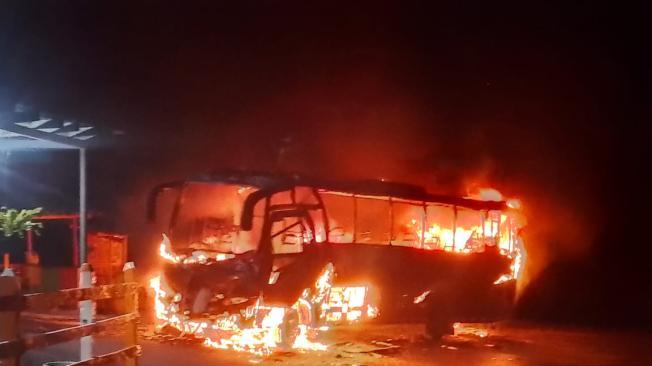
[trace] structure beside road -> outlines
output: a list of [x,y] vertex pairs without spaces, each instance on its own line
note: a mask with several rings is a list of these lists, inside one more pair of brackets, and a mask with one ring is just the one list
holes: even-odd
[[[0,360],[3,365],[19,365],[21,355],[28,350],[44,347],[80,338],[87,341],[82,343],[82,359],[72,365],[100,365],[107,364],[120,360],[129,360],[128,365],[136,365],[135,358],[140,354],[140,347],[137,341],[136,322],[139,317],[137,307],[138,285],[132,282],[109,285],[92,286],[41,293],[23,295],[20,291],[20,282],[18,278],[11,275],[0,276],[0,323],[4,324],[0,329]],[[21,311],[26,310],[48,311],[54,308],[65,306],[73,306],[80,305],[80,325],[33,335],[21,336],[18,331],[18,323]],[[107,329],[121,328],[127,334],[125,338],[130,341],[130,345],[115,351],[93,357],[89,347],[84,347],[84,343],[88,344],[92,335]],[[91,311],[95,301],[107,299],[124,299],[123,304],[130,305],[125,314],[95,322],[88,314],[89,304]],[[88,279],[90,272],[80,272],[80,279]]]

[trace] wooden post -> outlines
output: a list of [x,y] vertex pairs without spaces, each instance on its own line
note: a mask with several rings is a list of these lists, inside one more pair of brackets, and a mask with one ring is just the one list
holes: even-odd
[[[91,323],[94,321],[95,309],[95,302],[90,300],[79,301],[79,306],[80,324],[83,325]],[[83,263],[79,270],[79,288],[88,288],[92,287],[92,283],[93,275],[91,266],[87,263]],[[83,361],[92,358],[92,336],[85,336],[80,338],[80,360]]]
[[[13,309],[11,308],[0,311],[0,342],[5,341],[14,340],[19,337],[18,327],[19,315],[19,309]],[[0,276],[0,297],[9,296],[21,296],[20,280],[14,276],[13,271],[8,267],[6,267]],[[0,365],[5,366],[19,366],[19,356],[4,359],[0,359]],[[17,300],[15,304],[20,304]]]
[[[122,313],[131,313],[137,310],[137,304],[134,303],[136,299],[130,294],[117,301],[117,310]],[[135,270],[135,266],[134,262],[126,262],[123,267],[122,279],[122,283],[131,283],[136,282]]]
[[[3,271],[11,271],[13,276],[13,272],[10,267],[10,254],[8,253],[4,253],[3,258]],[[3,273],[4,275],[4,272]]]
[[33,235],[31,230],[27,230],[27,254],[28,258],[32,255],[33,251]]
[[[125,342],[126,346],[138,345],[137,334],[137,320],[135,319],[128,323],[125,335]],[[124,300],[124,309],[126,313],[138,313],[138,297],[137,290],[133,290],[135,292],[126,294]],[[123,283],[132,283],[136,282],[135,270],[135,266],[134,262],[126,262],[123,267]],[[130,366],[138,366],[137,357],[127,358],[125,365]]]
[[33,238],[33,234],[31,230],[28,230],[26,235],[27,239],[27,248],[25,260],[25,265],[23,269],[22,275],[25,280],[26,288],[28,290],[40,290],[42,283],[42,273],[40,265],[39,267],[40,258],[33,248],[34,243]]

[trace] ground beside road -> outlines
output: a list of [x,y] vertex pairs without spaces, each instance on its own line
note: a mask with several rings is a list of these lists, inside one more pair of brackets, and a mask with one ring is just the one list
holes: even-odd
[[[188,344],[169,347],[160,344],[145,342],[143,361],[144,365],[156,365],[167,352],[171,357],[167,360],[177,359],[200,365],[243,365],[255,363],[266,365],[276,364],[291,365],[332,365],[337,366],[370,365],[467,365],[471,366],[502,365],[520,366],[539,365],[581,365],[585,366],[652,365],[652,336],[627,333],[550,329],[528,326],[502,325],[493,330],[489,337],[483,338],[465,336],[446,337],[440,342],[433,342],[423,338],[423,327],[413,324],[350,326],[331,329],[322,342],[330,345],[329,350],[321,352],[291,353],[280,353],[264,358],[239,353],[214,350]],[[398,347],[392,348],[384,347],[385,342]]]
[[[652,335],[617,332],[594,331],[583,329],[562,329],[520,324],[499,324],[490,330],[490,335],[485,338],[469,336],[446,337],[440,342],[433,342],[423,338],[423,326],[415,324],[368,324],[335,327],[322,335],[321,342],[330,346],[327,351],[298,352],[281,352],[264,357],[238,352],[209,349],[198,344],[179,339],[162,341],[160,337],[152,337],[151,325],[142,326],[141,343],[144,350],[139,362],[140,366],[176,365],[327,365],[331,366],[376,365],[437,365],[494,366],[574,365],[591,366],[652,365]],[[76,342],[68,342],[59,345],[29,352],[23,356],[22,365],[29,366],[41,365],[44,361],[76,359]],[[119,337],[109,333],[95,339],[95,351],[99,353],[114,350],[120,347]],[[58,327],[51,324],[46,326],[41,323],[39,329]],[[28,328],[35,327],[33,322]]]

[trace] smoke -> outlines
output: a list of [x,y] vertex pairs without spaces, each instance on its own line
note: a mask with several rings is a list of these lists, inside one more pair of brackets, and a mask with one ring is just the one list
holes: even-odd
[[118,229],[130,234],[133,254],[143,261],[152,263],[163,227],[145,224],[144,218],[146,193],[157,184],[220,168],[236,168],[282,172],[295,172],[330,179],[358,179],[379,178],[421,185],[436,193],[464,195],[476,187],[494,187],[508,197],[520,198],[529,223],[524,233],[528,259],[525,270],[526,281],[534,279],[550,262],[582,256],[591,248],[593,237],[599,233],[600,218],[592,199],[598,192],[592,163],[585,160],[587,152],[575,150],[564,139],[564,133],[576,133],[572,131],[548,131],[544,125],[527,132],[517,126],[487,120],[480,123],[455,124],[425,107],[423,101],[395,85],[393,79],[368,72],[361,75],[349,72],[335,79],[348,81],[345,92],[334,86],[324,87],[308,81],[281,95],[257,102],[230,116],[230,123],[205,123],[201,118],[188,129],[162,132],[165,137],[147,149],[137,148],[134,154],[124,154],[136,168],[129,172],[135,177],[124,190],[118,208]]
[[[641,291],[649,250],[635,228],[645,227],[649,183],[641,177],[648,133],[644,130],[649,112],[645,83],[649,64],[642,54],[640,22],[620,19],[612,7],[567,6],[561,12],[553,7],[497,7],[493,2],[483,9],[435,4],[436,9],[388,4],[326,4],[322,7],[270,4],[231,6],[210,3],[197,7],[152,7],[148,4],[59,6],[58,2],[37,7],[20,3],[1,12],[0,53],[0,82],[13,98],[30,101],[41,110],[124,133],[112,147],[89,151],[89,206],[114,222],[109,229],[130,235],[130,254],[141,268],[153,262],[164,223],[152,226],[145,221],[145,196],[155,184],[223,167],[301,173],[330,179],[381,178],[423,185],[433,192],[461,195],[476,187],[495,187],[506,196],[520,198],[529,222],[524,234],[529,255],[526,270],[538,299],[553,298],[545,312],[554,314],[583,288],[587,304],[579,304],[569,319],[593,305],[592,290],[610,286],[616,289],[605,302],[617,303],[607,316],[651,313],[640,295],[634,312],[626,299]],[[533,286],[547,276],[549,293]],[[65,204],[75,193],[59,195]],[[561,262],[566,268],[549,271]]]
[[96,7],[40,9],[37,15],[25,11],[20,18],[30,27],[13,27],[2,75],[10,75],[11,86],[44,109],[74,116],[126,132],[120,148],[89,152],[90,203],[115,218],[114,229],[130,235],[130,254],[139,261],[153,261],[161,229],[145,222],[145,199],[149,190],[158,183],[224,167],[299,173],[333,179],[381,178],[424,185],[433,192],[462,195],[475,187],[494,187],[508,197],[520,197],[529,222],[525,235],[528,257],[527,274],[533,279],[552,262],[585,256],[603,232],[607,213],[599,200],[607,191],[611,129],[601,123],[610,119],[608,105],[619,91],[622,69],[601,37],[586,30],[598,22],[581,8],[575,14],[541,9],[542,19],[505,19],[508,13],[489,17],[482,11],[461,9],[459,16],[450,16],[443,11],[395,9],[387,5],[333,6],[327,10],[282,9],[275,4],[266,11],[253,12],[247,6],[237,15],[218,9],[180,16],[178,10],[129,5],[129,9]]

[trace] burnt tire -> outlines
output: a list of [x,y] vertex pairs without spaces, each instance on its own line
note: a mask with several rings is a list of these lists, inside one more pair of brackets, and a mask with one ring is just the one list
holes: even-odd
[[291,349],[295,341],[299,334],[299,315],[296,310],[291,308],[287,308],[283,321],[280,327],[280,337],[281,347],[285,349]]
[[426,321],[426,334],[434,340],[438,340],[443,336],[448,335],[452,335],[454,331],[454,323],[461,320],[460,318],[464,312],[463,307],[463,303],[460,299],[456,287],[451,283],[441,283],[433,288],[429,298]]
[[426,334],[433,340],[438,340],[442,337],[446,335],[452,335],[454,332],[454,327],[453,327],[455,320],[449,317],[445,317],[438,315],[432,316],[430,314],[426,322]]

